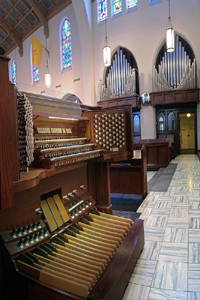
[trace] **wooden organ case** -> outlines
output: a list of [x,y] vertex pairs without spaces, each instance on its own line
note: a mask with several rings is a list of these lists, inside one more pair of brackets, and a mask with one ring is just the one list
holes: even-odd
[[64,100],[33,95],[19,94],[13,84],[8,83],[7,63],[8,59],[0,56],[0,69],[1,101],[0,119],[5,121],[5,131],[1,125],[0,139],[4,146],[0,150],[1,163],[0,168],[0,186],[1,190],[0,207],[0,268],[2,275],[2,287],[3,299],[50,299],[105,299],[121,299],[138,257],[143,248],[144,240],[143,221],[137,219],[134,223],[130,220],[112,216],[112,206],[110,200],[109,173],[109,162],[127,159],[132,152],[131,115],[131,107],[127,106],[109,110],[81,105]]

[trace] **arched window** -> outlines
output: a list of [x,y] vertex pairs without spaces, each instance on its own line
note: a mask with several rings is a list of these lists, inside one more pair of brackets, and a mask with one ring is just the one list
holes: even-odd
[[12,80],[11,78],[12,83],[16,85],[16,64],[15,59],[13,59],[11,65],[11,72]]
[[[195,56],[193,51],[189,43],[179,35],[175,35],[175,39],[174,43],[175,47],[175,52],[167,52],[166,43],[162,46],[157,56],[155,66],[154,64],[154,69],[153,73],[154,79],[153,91],[158,91],[176,89],[182,89],[195,88],[197,87],[196,68],[197,68]],[[162,78],[161,80],[158,78]]]
[[[104,83],[108,93],[106,100],[111,95],[115,97],[128,95],[135,94],[140,94],[139,89],[139,77],[137,63],[135,58],[131,52],[127,49],[122,47],[118,47],[115,52],[113,52],[111,60],[111,65],[106,68]],[[119,70],[115,73],[116,66],[120,66]]]
[[129,10],[131,8],[137,6],[137,0],[127,0],[127,6]]
[[66,18],[61,22],[60,31],[60,49],[61,67],[61,71],[65,71],[66,70],[70,67],[72,66],[72,55],[71,36],[71,25],[68,19]]
[[169,112],[168,117],[168,130],[175,130],[175,113],[173,112]]
[[140,118],[138,114],[134,114],[136,115],[133,115],[133,133],[140,133]]
[[36,84],[38,83],[40,79],[40,75],[39,68],[38,68],[33,64],[32,59],[32,46],[31,44],[30,51],[30,56],[31,60],[30,58],[31,64],[31,72],[32,84]]
[[122,0],[113,0],[112,4],[113,6],[113,15],[115,15],[121,12],[122,12]]
[[106,19],[107,17],[107,0],[98,0],[98,8],[99,20],[100,22]]
[[159,113],[158,118],[158,131],[165,131],[165,117],[164,113],[160,112],[162,113]]

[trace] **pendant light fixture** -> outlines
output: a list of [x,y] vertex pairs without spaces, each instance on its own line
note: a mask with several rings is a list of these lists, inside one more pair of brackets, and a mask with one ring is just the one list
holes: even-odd
[[107,29],[106,18],[105,20],[105,47],[103,49],[103,54],[104,66],[108,67],[109,66],[111,65],[111,50],[109,45],[108,44],[107,33]]
[[169,1],[169,14],[167,26],[166,33],[166,44],[167,52],[174,52],[174,30],[173,30],[171,18],[170,13],[170,0]]
[[45,48],[46,52],[46,66],[45,81],[45,88],[50,88],[51,86],[51,76],[49,71],[48,60],[49,56],[50,58],[50,54],[48,50],[46,49],[48,48]]
[[46,52],[46,66],[45,81],[45,88],[50,88],[51,86],[51,76],[49,71],[48,60],[50,57],[50,53],[47,48],[47,34],[46,37],[46,48],[43,46],[45,48]]

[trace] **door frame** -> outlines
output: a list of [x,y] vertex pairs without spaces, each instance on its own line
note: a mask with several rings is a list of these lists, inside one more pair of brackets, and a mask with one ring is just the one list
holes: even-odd
[[[195,103],[183,103],[168,105],[157,105],[156,108],[156,118],[157,138],[161,135],[166,135],[164,136],[170,135],[174,135],[174,152],[175,156],[180,154],[180,119],[179,115],[183,113],[194,113],[195,123],[195,153],[197,153],[197,107],[197,103],[193,102]],[[161,132],[158,131],[158,121],[157,119],[159,112],[165,112],[167,118],[167,113],[171,111],[175,112],[176,123],[175,126],[175,130],[171,131],[168,131],[166,125],[165,131]]]
[[197,153],[197,109],[193,110],[195,109],[188,108],[188,109],[178,111],[177,114],[177,134],[178,154],[180,154],[181,150],[180,132],[180,114],[191,113],[189,114],[194,114],[194,128],[195,144],[195,153]]

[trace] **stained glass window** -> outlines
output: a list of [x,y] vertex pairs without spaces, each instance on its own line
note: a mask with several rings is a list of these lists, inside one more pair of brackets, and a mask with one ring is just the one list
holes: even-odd
[[165,117],[164,113],[161,112],[158,116],[158,130],[160,131],[164,131],[165,129]]
[[39,83],[40,76],[39,72],[39,68],[37,68],[33,63],[32,66],[32,72],[33,84],[37,83],[38,81]]
[[136,6],[137,4],[137,0],[127,0],[128,4],[128,9],[129,9]]
[[[99,20],[102,21],[106,19],[107,17],[107,0],[99,0],[98,8],[99,12]],[[117,2],[121,2],[119,1],[114,1]]]
[[12,80],[12,84],[13,82],[16,86],[16,64],[15,59],[12,60],[11,68]]
[[113,0],[113,14],[115,15],[121,12],[122,10],[122,0],[118,1],[120,0]]
[[62,60],[61,58],[62,64],[62,71],[72,66],[72,55],[71,38],[71,25],[68,19],[65,19],[61,27],[61,52]]

